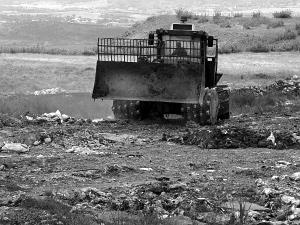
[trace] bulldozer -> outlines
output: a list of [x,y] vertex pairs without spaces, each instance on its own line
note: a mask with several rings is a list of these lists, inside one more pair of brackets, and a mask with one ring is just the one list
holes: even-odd
[[173,23],[170,29],[159,29],[149,33],[147,38],[143,39],[109,38],[98,39],[98,56],[95,80],[92,96],[93,99],[108,99],[113,100],[112,110],[116,119],[145,119],[151,117],[165,117],[171,114],[181,115],[185,121],[193,121],[201,125],[215,124],[220,120],[229,119],[229,91],[226,85],[217,85],[223,74],[217,72],[218,62],[218,40],[201,30],[197,31],[194,25],[189,23],[183,18],[181,23]]

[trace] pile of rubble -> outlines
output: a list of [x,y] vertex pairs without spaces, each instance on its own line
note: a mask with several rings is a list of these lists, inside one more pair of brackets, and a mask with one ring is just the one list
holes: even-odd
[[300,79],[297,75],[293,75],[295,76],[289,78],[283,79],[276,81],[272,84],[265,87],[252,86],[239,88],[231,90],[231,94],[233,95],[244,96],[252,96],[257,97],[262,96],[267,94],[280,93],[289,96],[300,96]]
[[300,96],[300,76],[299,78],[296,74],[294,77],[288,78],[284,80],[279,80],[274,83],[266,88],[267,91],[278,91],[288,95],[296,96]]
[[[240,218],[240,203],[245,207],[245,222],[252,224],[268,225],[289,224],[297,225],[300,220],[300,199],[294,197],[286,194],[285,192],[276,190],[268,187],[266,183],[261,179],[257,179],[256,184],[257,186],[253,193],[260,201],[261,205],[252,202],[234,200],[234,197],[227,196],[229,199],[215,200],[202,197],[203,192],[198,188],[192,187],[186,183],[178,183],[169,181],[167,177],[161,177],[159,181],[134,187],[129,191],[116,194],[90,187],[83,188],[69,192],[63,190],[59,190],[52,195],[57,198],[64,201],[73,206],[72,212],[90,209],[108,211],[123,211],[135,213],[140,212],[144,214],[154,214],[164,219],[183,216],[186,220],[192,221],[188,224],[194,224],[195,222],[207,224],[236,224],[233,222]],[[297,180],[293,179],[293,182],[299,182]],[[290,179],[297,175],[293,174]]]
[[270,125],[263,121],[258,122],[258,123],[251,121],[239,123],[233,119],[228,123],[219,126],[203,127],[191,128],[184,132],[176,135],[164,134],[161,140],[190,145],[196,145],[202,148],[212,149],[237,148],[249,148],[247,147],[258,148],[287,149],[299,149],[300,145],[300,133],[296,126],[297,122],[293,123],[293,120],[289,121],[291,123],[281,122],[286,124],[281,124],[280,118],[277,118],[278,122]]

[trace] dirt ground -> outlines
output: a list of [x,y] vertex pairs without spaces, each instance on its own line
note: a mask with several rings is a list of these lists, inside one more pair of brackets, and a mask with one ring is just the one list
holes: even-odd
[[[125,121],[101,121],[70,120],[66,122],[43,122],[30,118],[20,121],[9,117],[2,119],[4,125],[0,132],[0,142],[4,144],[10,142],[27,144],[28,148],[22,152],[10,149],[0,151],[0,224],[49,224],[74,224],[60,218],[59,213],[53,213],[50,206],[37,203],[49,198],[68,206],[73,213],[80,212],[91,217],[93,222],[81,224],[119,224],[104,216],[104,211],[116,216],[121,212],[132,213],[153,211],[162,218],[177,216],[178,221],[170,224],[237,224],[229,216],[238,209],[238,201],[246,204],[250,213],[243,224],[274,224],[272,223],[258,223],[265,220],[275,221],[289,221],[283,224],[299,224],[298,206],[292,203],[293,199],[299,204],[300,178],[293,177],[293,173],[300,172],[300,157],[299,146],[292,149],[277,150],[270,148],[204,149],[196,145],[180,144],[173,140],[164,138],[198,130],[197,125],[191,123],[185,124],[180,121],[145,121],[141,122]],[[248,126],[246,121],[259,121],[261,128],[264,124],[280,126],[273,116],[263,116],[251,115],[241,120],[237,117],[218,125],[219,128],[231,123],[239,126],[243,123]],[[281,123],[287,124],[285,130],[299,129],[300,119],[298,114],[283,117]],[[39,216],[31,217],[32,209],[39,210]],[[296,213],[289,207],[296,207]],[[40,212],[47,212],[48,217]],[[285,198],[292,200],[287,203]],[[230,202],[230,207],[225,206]]]

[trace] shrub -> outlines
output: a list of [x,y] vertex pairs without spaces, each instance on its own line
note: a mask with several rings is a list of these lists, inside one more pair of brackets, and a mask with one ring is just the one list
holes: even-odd
[[271,51],[300,51],[300,40],[294,39],[295,40],[290,40],[279,43],[278,43],[275,45],[271,46]]
[[230,24],[229,20],[227,20],[223,21],[220,25],[220,27],[225,28],[231,28],[231,24]]
[[215,23],[219,23],[222,17],[222,15],[220,11],[215,11],[213,17],[213,22]]
[[98,54],[96,53],[98,52],[94,50],[96,49],[84,49],[84,52],[83,50],[82,55],[89,56]]
[[262,42],[263,41],[258,41],[257,43],[253,43],[255,44],[253,45],[249,48],[247,49],[251,52],[257,53],[262,52],[269,52],[270,50],[267,44]]
[[241,13],[234,13],[233,17],[238,18],[239,17],[243,17],[243,14]]
[[269,18],[265,17],[253,17],[251,18],[247,18],[243,19],[241,23],[242,23],[243,27],[246,29],[250,29],[252,27],[257,27],[263,24],[269,24],[271,23]]
[[278,38],[277,36],[276,41],[289,40],[291,40],[296,39],[297,35],[295,32],[289,29],[288,29],[282,34],[278,35]]
[[222,54],[237,53],[242,51],[242,49],[235,44],[233,43],[234,44],[229,43],[231,44],[226,43],[226,44],[220,46],[220,48],[218,50],[219,53]]
[[177,9],[175,10],[176,16],[179,20],[180,19],[183,17],[186,17],[188,19],[193,19],[195,16],[196,15],[192,12],[188,10],[181,8],[179,9]]
[[274,12],[273,15],[274,18],[291,18],[292,16],[292,11],[288,10],[283,10],[279,12]]
[[295,30],[296,30],[298,35],[300,35],[300,24],[296,24],[295,26]]
[[222,13],[219,11],[215,11],[214,15],[213,16],[213,23],[218,24],[226,23],[229,19],[229,17],[222,16]]
[[267,28],[269,29],[270,28],[275,28],[284,26],[284,22],[282,21],[275,21],[277,22],[272,22],[268,24]]
[[209,21],[208,16],[206,15],[199,15],[198,18],[198,23],[205,23]]
[[252,15],[253,18],[260,18],[261,16],[261,12],[253,12]]

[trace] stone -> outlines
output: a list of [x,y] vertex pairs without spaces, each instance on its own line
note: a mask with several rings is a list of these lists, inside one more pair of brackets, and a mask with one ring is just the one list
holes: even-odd
[[289,177],[293,180],[296,181],[300,181],[300,172],[297,172],[293,174]]
[[34,141],[33,145],[36,146],[40,145],[41,143],[41,141],[37,140],[38,141]]
[[48,137],[44,139],[44,141],[46,144],[51,143],[52,139],[49,137]]
[[7,143],[0,149],[3,151],[14,152],[21,153],[25,153],[29,151],[29,149],[27,145],[19,143]]
[[281,201],[285,203],[286,204],[291,204],[297,206],[299,206],[300,205],[300,201],[299,199],[295,199],[295,198],[291,196],[284,195],[281,197]]
[[272,176],[271,180],[274,180],[279,181],[280,180],[279,176]]
[[291,220],[300,219],[300,208],[297,208],[293,206],[291,209],[292,214],[288,216],[288,219]]

